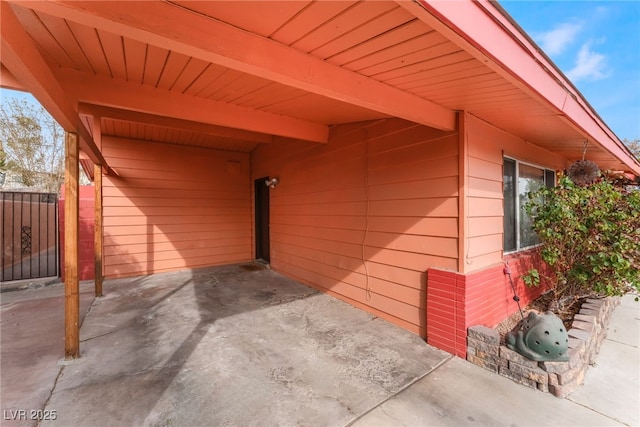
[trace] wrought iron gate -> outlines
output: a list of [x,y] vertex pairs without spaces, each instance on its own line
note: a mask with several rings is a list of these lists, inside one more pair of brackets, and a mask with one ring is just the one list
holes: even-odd
[[0,212],[0,230],[2,243],[1,268],[0,281],[6,281],[56,276],[58,272],[57,215],[57,194],[40,193],[0,192],[1,205]]

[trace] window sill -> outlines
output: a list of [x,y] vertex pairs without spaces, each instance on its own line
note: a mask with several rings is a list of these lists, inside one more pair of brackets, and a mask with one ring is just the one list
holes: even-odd
[[541,246],[541,244],[521,249],[516,251],[506,252],[503,255],[503,259],[506,261],[518,259],[532,258],[536,253],[537,248]]

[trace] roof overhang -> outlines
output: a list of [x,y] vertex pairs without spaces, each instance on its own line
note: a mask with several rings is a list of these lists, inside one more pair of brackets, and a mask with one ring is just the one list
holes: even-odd
[[[427,23],[458,43],[493,70],[512,82],[530,96],[545,104],[555,114],[570,125],[584,138],[580,149],[580,140],[574,143],[573,151],[584,155],[585,143],[598,145],[614,156],[631,171],[640,176],[640,163],[601,118],[575,86],[496,1],[490,0],[476,0],[468,2],[429,1],[419,0],[419,3],[402,3]],[[545,144],[545,148],[555,151],[554,146]],[[427,14],[417,11],[418,4]],[[530,142],[539,144],[535,139]]]
[[79,132],[83,151],[91,161],[108,166],[100,151],[99,136],[103,133],[114,136],[247,152],[278,137],[326,143],[331,125],[390,117],[396,117],[447,131],[455,128],[455,112],[464,110],[512,134],[572,160],[581,159],[588,140],[587,157],[609,170],[625,170],[640,175],[640,165],[570,82],[497,4],[485,0],[450,2],[405,1],[319,2],[304,0],[278,3],[277,8],[270,2],[127,1],[114,6],[110,2],[9,0],[2,2],[2,86],[30,91],[66,130]]

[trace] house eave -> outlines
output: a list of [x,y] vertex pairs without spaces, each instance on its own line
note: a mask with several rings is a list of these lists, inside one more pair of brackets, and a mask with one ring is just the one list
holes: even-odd
[[571,82],[514,21],[505,10],[492,0],[477,0],[470,2],[450,2],[417,0],[417,2],[401,3],[416,16],[433,26],[461,45],[497,73],[510,80],[531,96],[539,100],[557,115],[563,118],[590,143],[597,144],[610,153],[630,172],[640,176],[640,163],[609,127],[605,123]]

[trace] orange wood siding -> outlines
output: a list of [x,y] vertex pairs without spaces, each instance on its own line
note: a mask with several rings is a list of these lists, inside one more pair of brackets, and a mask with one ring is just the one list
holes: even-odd
[[103,136],[103,152],[110,165],[117,170],[119,176],[105,176],[103,183],[104,217],[104,265],[106,277],[115,277],[148,274],[179,269],[246,261],[252,258],[251,247],[251,193],[249,155],[245,153],[228,152],[192,147],[117,138]]
[[425,304],[426,290],[425,271],[430,267],[457,269],[458,201],[458,135],[454,132],[443,132],[395,119],[337,126],[332,129],[329,143],[322,146],[299,141],[283,140],[259,147],[252,155],[252,174],[254,179],[266,176],[278,176],[281,184],[270,192],[271,209],[271,264],[274,269],[320,289],[424,336],[426,332]]
[[507,133],[467,113],[465,117],[467,155],[466,162],[468,172],[467,177],[467,215],[465,227],[465,260],[463,273],[474,271],[503,262],[503,207],[502,170],[503,156],[509,156],[521,161],[532,163],[550,169],[558,171],[567,168],[567,161],[561,157]]
[[[95,252],[94,245],[95,203],[95,191],[93,186],[79,186],[79,224],[78,222],[79,235],[78,274],[79,280],[90,280],[95,278],[94,257]],[[60,242],[63,242],[65,222],[64,214],[65,192],[64,184],[61,188],[61,195],[59,201],[58,211],[59,225],[59,234]],[[60,265],[64,267],[64,251],[60,251]],[[61,267],[60,272],[61,280],[64,281],[64,277],[65,269]]]

